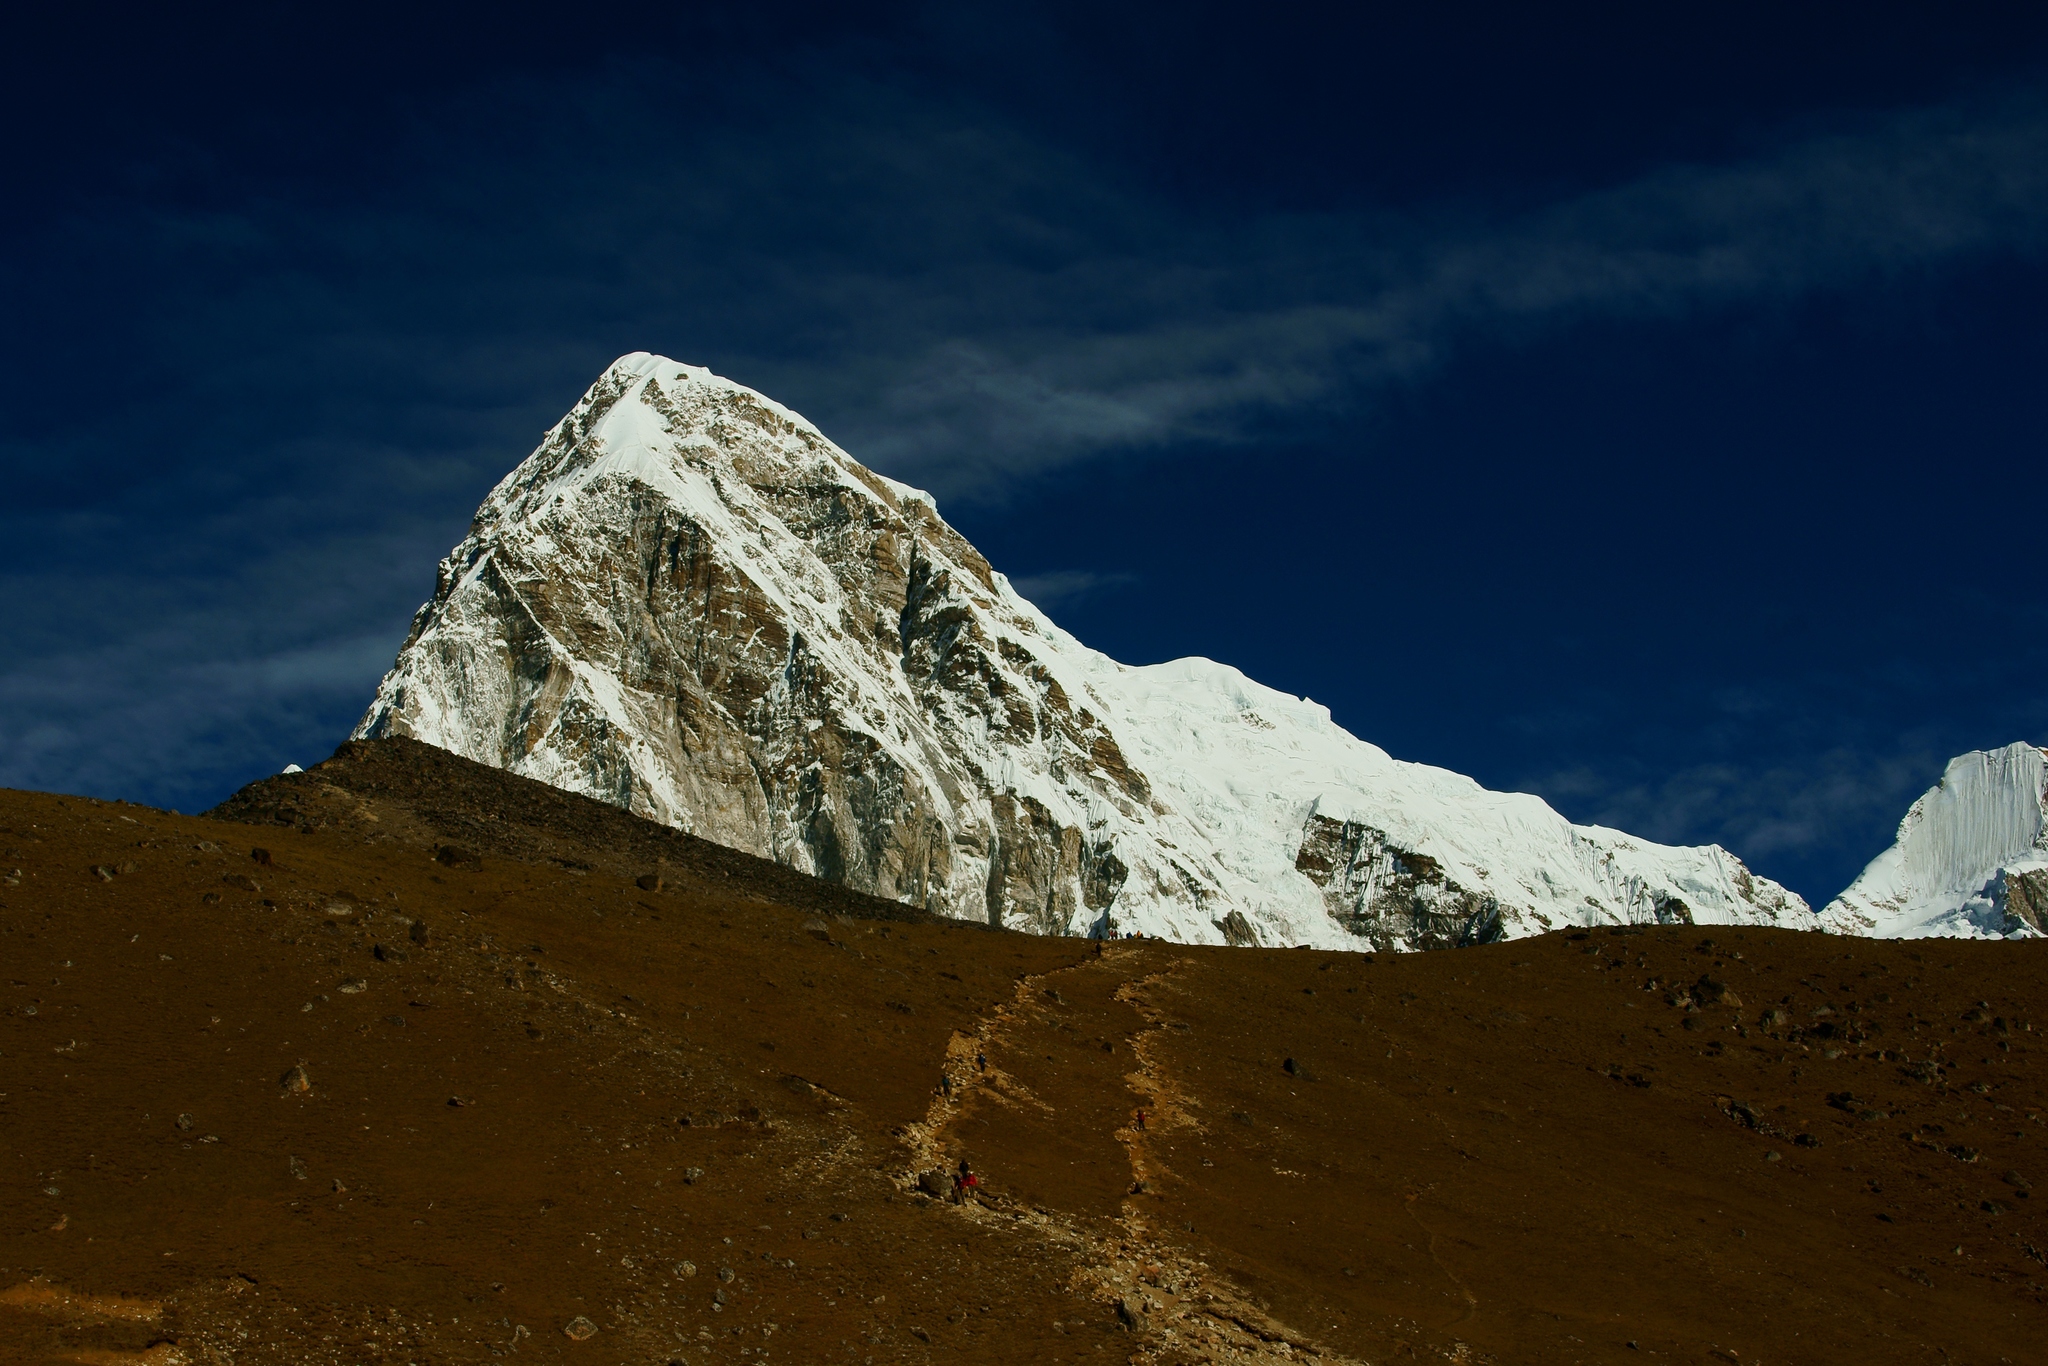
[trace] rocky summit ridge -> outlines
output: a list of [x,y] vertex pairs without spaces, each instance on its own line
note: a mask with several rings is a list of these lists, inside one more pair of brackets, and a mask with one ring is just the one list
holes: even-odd
[[1398,760],[1336,726],[1327,710],[1203,658],[1132,668],[1087,647],[1050,621],[941,518],[930,496],[868,470],[795,412],[704,369],[639,352],[616,361],[481,506],[354,735],[412,737],[858,889],[956,917],[1055,935],[1138,932],[1184,941],[1417,949],[1524,935],[1566,925],[1690,922],[1816,927],[1824,923],[1802,900],[1717,846],[1674,848],[1566,820],[1534,795],[1496,793],[1450,771]]

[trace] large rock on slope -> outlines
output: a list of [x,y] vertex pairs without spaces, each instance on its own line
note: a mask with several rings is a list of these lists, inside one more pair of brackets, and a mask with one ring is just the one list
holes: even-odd
[[1326,709],[1199,658],[1133,669],[1085,647],[1050,622],[940,518],[929,496],[868,471],[792,411],[702,369],[638,353],[619,360],[481,506],[355,734],[411,736],[858,888],[953,915],[1053,934],[1129,929],[1191,941],[1425,948],[1593,922],[1816,923],[1805,903],[1717,847],[1674,849],[1567,822],[1536,797],[1494,793],[1445,770],[1396,761],[1334,725]]
[[2029,744],[2015,743],[1993,751],[1971,751],[1950,761],[1940,782],[1911,805],[1895,839],[1823,913],[1829,928],[1888,937],[2034,937],[2048,929],[2048,752]]

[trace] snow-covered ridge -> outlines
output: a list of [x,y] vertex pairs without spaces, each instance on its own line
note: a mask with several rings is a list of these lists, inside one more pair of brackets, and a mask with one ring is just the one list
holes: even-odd
[[1049,620],[940,518],[929,496],[867,470],[796,413],[705,370],[641,353],[620,359],[484,502],[356,733],[409,735],[861,888],[957,915],[1055,934],[1131,930],[1189,941],[1421,948],[1579,924],[1654,921],[1817,925],[1807,905],[1718,847],[1672,848],[1568,822],[1535,796],[1495,793],[1456,773],[1397,760],[1336,726],[1325,709],[1201,658],[1133,669],[1084,646]]
[[1887,937],[2030,937],[2042,933],[2048,910],[2048,753],[2024,742],[1995,750],[1969,752],[1950,761],[1940,782],[1914,803],[1900,824],[1895,844],[1878,856],[1822,914],[1830,928]]

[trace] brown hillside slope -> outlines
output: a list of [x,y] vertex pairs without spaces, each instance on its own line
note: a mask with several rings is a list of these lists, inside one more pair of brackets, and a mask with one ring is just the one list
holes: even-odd
[[[0,1093],[0,1361],[81,1363],[959,1361],[2023,1362],[2038,1357],[2048,1233],[2027,1183],[2045,1170],[2039,1035],[2028,1023],[2048,975],[2042,944],[1869,943],[1779,932],[1664,929],[1401,957],[1090,943],[820,914],[749,887],[707,891],[679,876],[654,893],[587,856],[588,873],[499,854],[440,863],[437,827],[372,840],[361,825],[270,829],[43,794],[0,793]],[[964,1204],[918,1194],[915,1178],[967,1159],[987,1184]]]

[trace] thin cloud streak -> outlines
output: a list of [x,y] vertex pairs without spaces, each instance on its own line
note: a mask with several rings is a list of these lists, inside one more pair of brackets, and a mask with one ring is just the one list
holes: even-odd
[[[1942,109],[1899,116],[1858,133],[1812,138],[1744,165],[1680,167],[1500,223],[1470,224],[1397,217],[1299,219],[1195,234],[1215,267],[1174,277],[1193,284],[1179,314],[1132,328],[991,344],[949,339],[930,348],[872,408],[849,413],[854,442],[905,478],[922,479],[944,493],[985,495],[1009,481],[1113,449],[1241,439],[1276,415],[1357,400],[1377,385],[1415,380],[1463,342],[1509,335],[1524,340],[1587,317],[1667,318],[1741,301],[1785,300],[1991,252],[2037,253],[2048,239],[2048,111],[2029,99],[1987,109]],[[1247,275],[1272,281],[1291,272],[1324,284],[1322,300],[1232,311],[1220,303]],[[1118,264],[1129,292],[1155,296],[1142,258]]]

